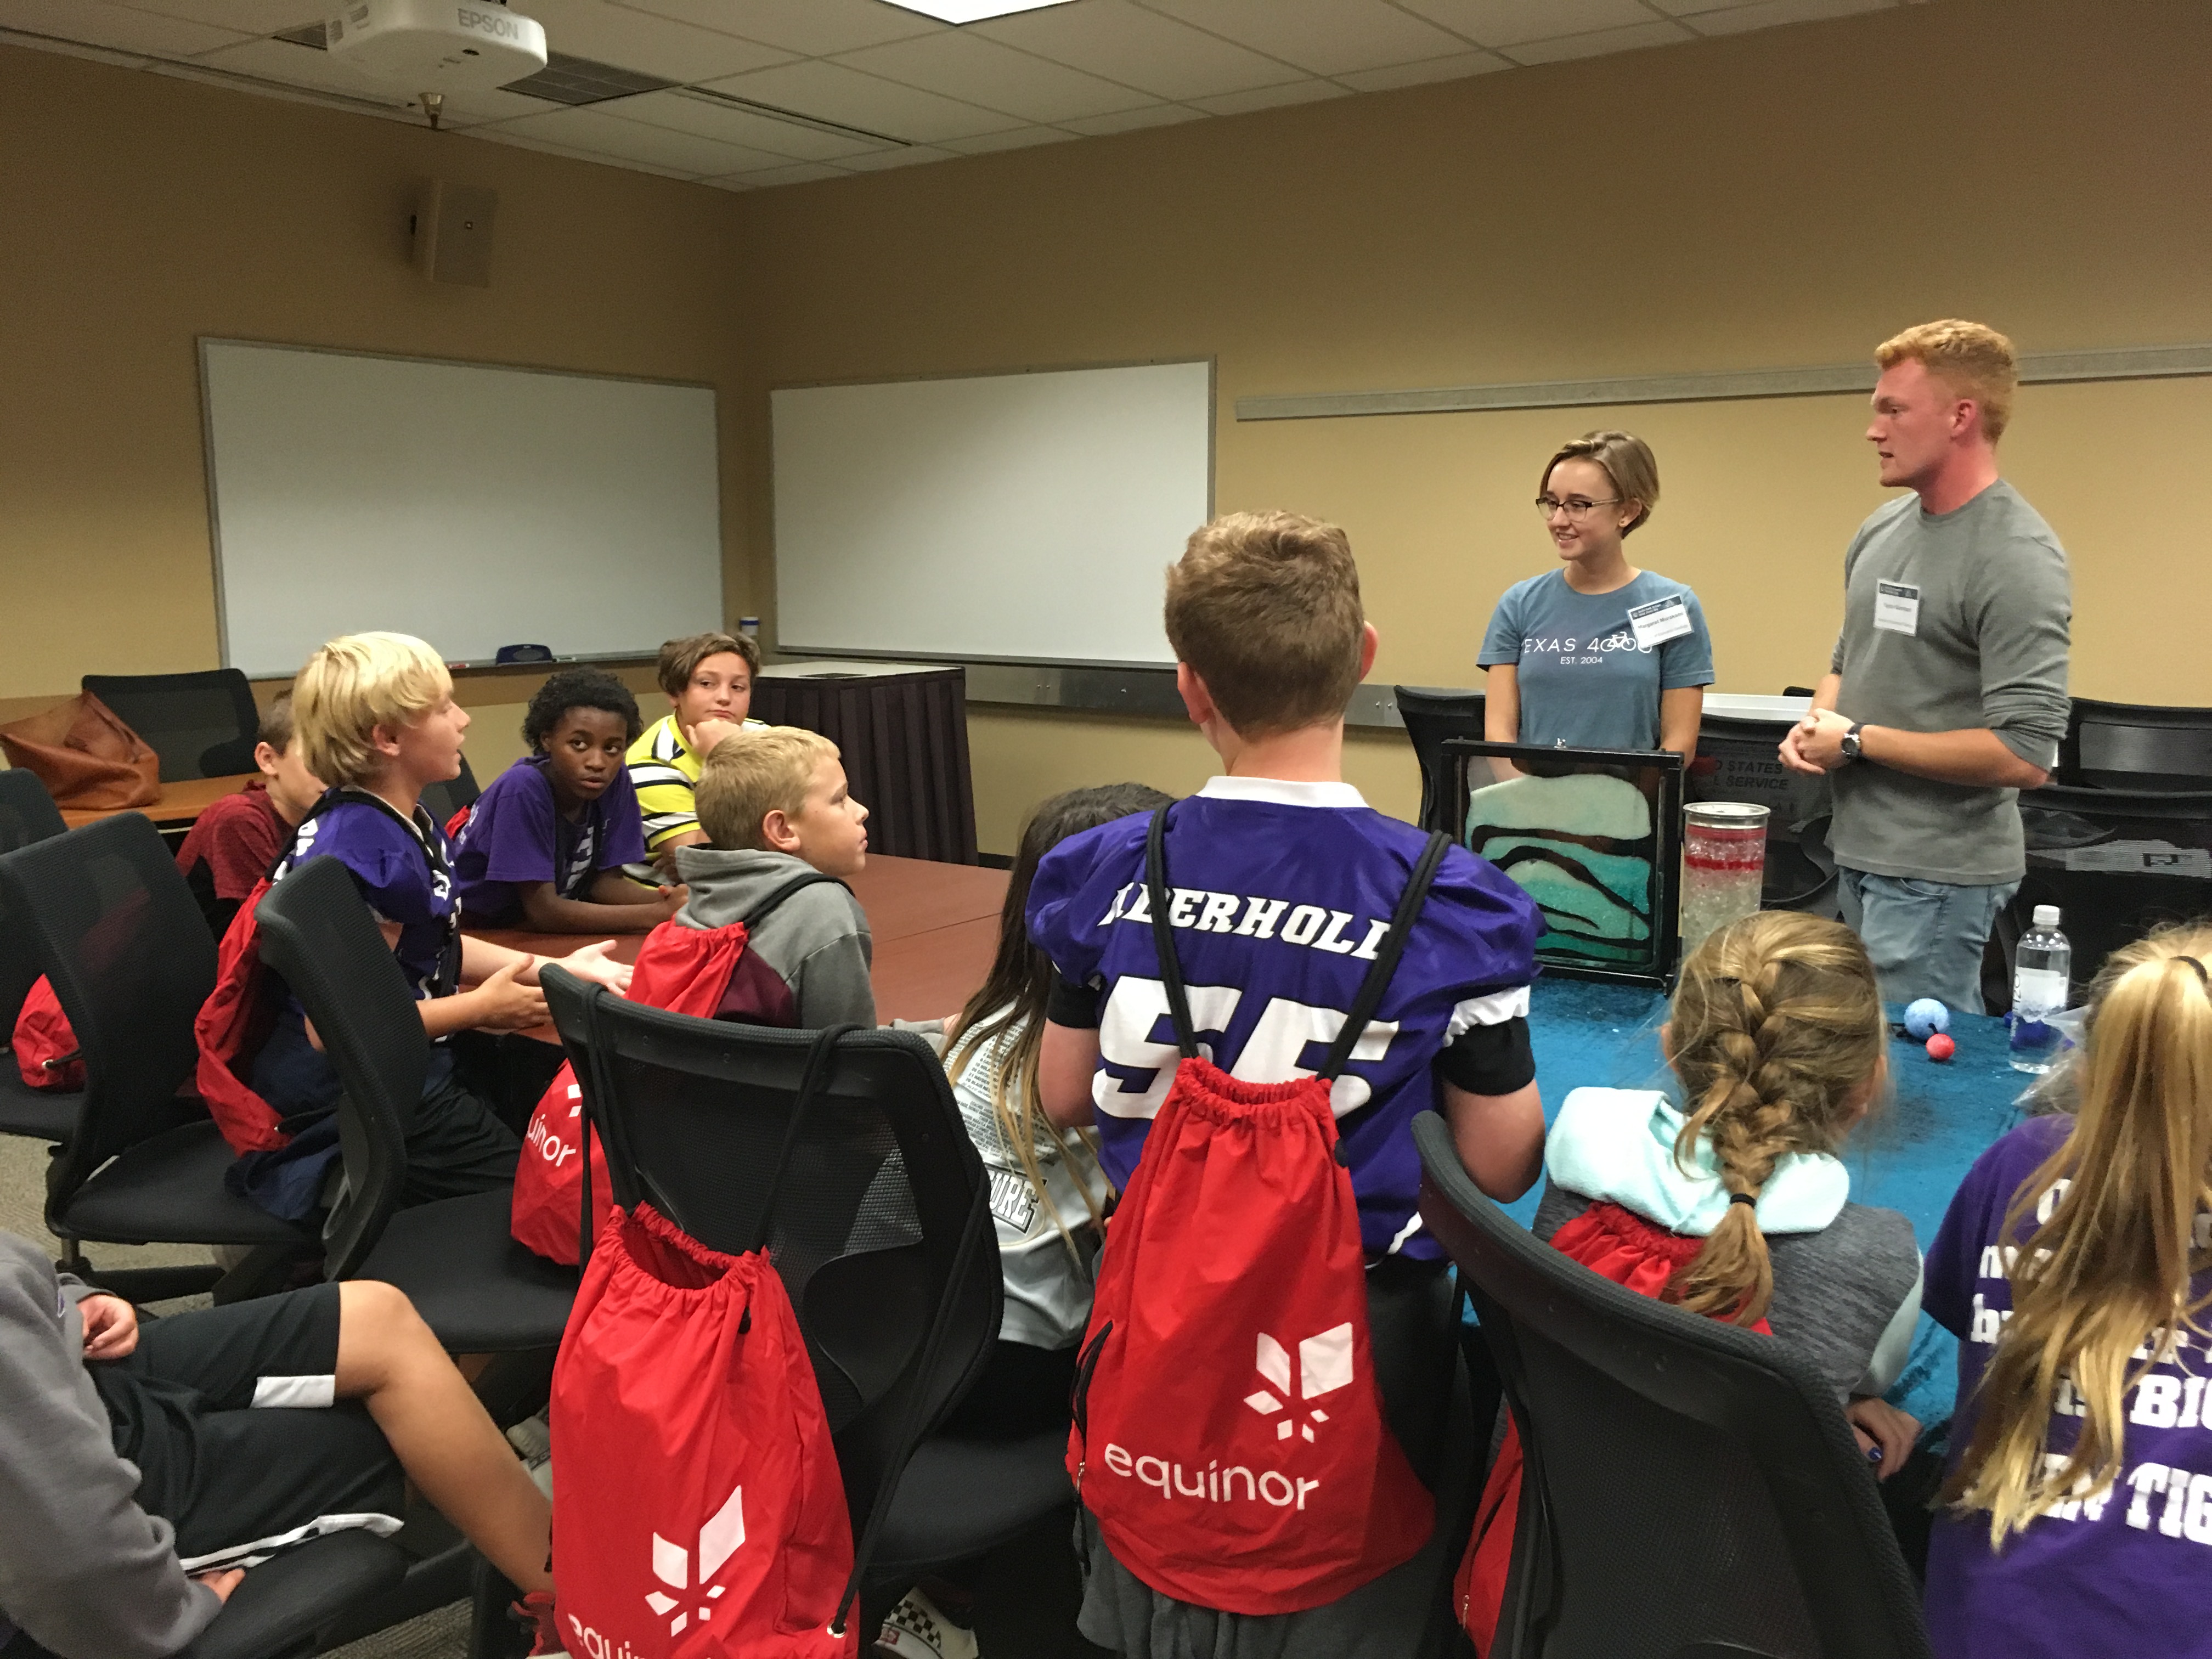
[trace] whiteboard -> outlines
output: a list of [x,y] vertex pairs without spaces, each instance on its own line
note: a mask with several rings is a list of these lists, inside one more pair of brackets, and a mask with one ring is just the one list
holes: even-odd
[[1045,662],[1164,664],[1174,661],[1162,628],[1164,571],[1212,512],[1212,374],[1209,361],[779,390],[772,393],[778,643],[782,649]]
[[448,660],[489,660],[505,643],[543,643],[560,655],[653,654],[665,639],[723,625],[715,393],[696,386],[209,339],[201,341],[204,401],[223,661],[255,676],[288,676],[330,637],[375,629],[418,635]]

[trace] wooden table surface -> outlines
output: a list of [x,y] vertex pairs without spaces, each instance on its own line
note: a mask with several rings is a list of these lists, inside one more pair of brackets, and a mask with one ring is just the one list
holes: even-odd
[[82,827],[128,810],[140,812],[159,825],[188,824],[216,799],[241,791],[258,773],[209,778],[174,781],[162,784],[158,799],[150,805],[131,808],[60,809],[64,823],[70,829]]
[[[878,1020],[931,1018],[955,1013],[987,975],[996,949],[999,918],[1009,876],[1005,871],[884,855],[871,855],[864,870],[848,884],[867,915],[873,942],[872,977]],[[574,935],[471,928],[471,934],[512,948],[557,957],[598,937],[615,938],[617,959],[634,963],[644,934]],[[556,1040],[550,1024],[530,1033],[548,1041]]]

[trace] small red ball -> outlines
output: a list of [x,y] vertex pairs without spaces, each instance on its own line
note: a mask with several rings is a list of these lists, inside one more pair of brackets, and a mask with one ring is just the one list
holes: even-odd
[[1950,1036],[1940,1032],[1931,1036],[1924,1045],[1929,1060],[1939,1062],[1948,1060],[1955,1052],[1955,1042]]

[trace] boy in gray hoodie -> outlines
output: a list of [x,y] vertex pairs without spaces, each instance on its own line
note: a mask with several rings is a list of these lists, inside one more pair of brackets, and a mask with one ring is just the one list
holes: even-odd
[[696,788],[696,807],[708,844],[678,849],[678,870],[690,898],[675,919],[679,925],[705,930],[745,923],[748,944],[715,1016],[749,1023],[808,1029],[877,1023],[871,980],[872,940],[865,912],[843,882],[866,866],[867,808],[851,797],[836,744],[816,733],[796,727],[774,726],[728,736],[709,752]]

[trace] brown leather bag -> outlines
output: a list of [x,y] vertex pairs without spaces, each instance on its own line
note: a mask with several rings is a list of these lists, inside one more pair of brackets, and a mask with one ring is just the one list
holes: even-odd
[[154,804],[160,795],[160,761],[156,752],[94,695],[85,692],[54,708],[0,727],[0,745],[11,766],[27,769],[40,779],[60,807],[81,809],[125,809]]

